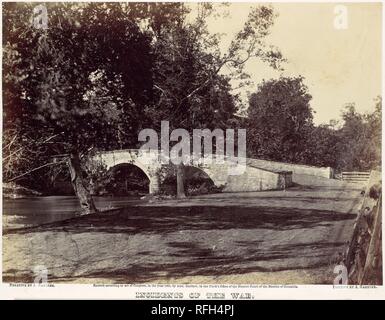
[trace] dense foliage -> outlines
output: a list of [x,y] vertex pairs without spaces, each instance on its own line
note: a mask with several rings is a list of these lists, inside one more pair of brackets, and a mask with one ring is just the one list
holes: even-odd
[[277,15],[271,7],[260,5],[251,10],[247,20],[224,53],[221,48],[219,35],[209,33],[206,21],[211,15],[218,14],[216,5],[205,3],[198,4],[195,16],[191,17],[191,7],[182,3],[48,3],[48,29],[36,29],[32,23],[34,3],[3,3],[3,176],[5,181],[17,180],[25,184],[33,183],[49,188],[53,156],[69,154],[77,161],[98,150],[138,147],[137,135],[140,129],[148,127],[158,129],[161,120],[169,120],[173,128],[247,128],[249,156],[275,160],[334,167],[338,170],[367,170],[380,166],[381,120],[381,99],[377,100],[375,113],[359,115],[352,104],[343,111],[341,124],[314,126],[313,111],[310,106],[311,96],[302,77],[263,81],[250,96],[247,121],[243,121],[235,115],[241,106],[239,96],[233,93],[230,78],[241,86],[247,83],[248,75],[245,66],[248,59],[257,58],[278,70],[284,59],[280,52],[265,41]]
[[310,105],[311,97],[302,77],[294,78],[287,78],[283,77],[277,80],[264,81],[250,97],[247,122],[248,146],[249,157],[261,158],[271,160],[320,166],[330,166],[338,172],[345,171],[365,171],[379,168],[381,164],[381,98],[376,98],[374,113],[361,114],[356,111],[355,105],[351,103],[344,106],[341,115],[341,122],[333,120],[327,125],[322,124],[317,126],[313,123],[313,111]]

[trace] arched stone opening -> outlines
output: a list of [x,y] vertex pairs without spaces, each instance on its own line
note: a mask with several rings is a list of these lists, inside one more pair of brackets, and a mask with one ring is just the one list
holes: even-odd
[[104,176],[98,192],[101,195],[126,196],[139,196],[150,193],[151,178],[149,176],[144,170],[137,165],[132,163],[121,163],[114,166],[110,167]]
[[187,195],[196,195],[214,193],[220,192],[220,189],[216,186],[214,181],[209,175],[209,174],[202,169],[194,166],[185,166],[185,189]]
[[[213,180],[205,170],[201,168],[187,165],[188,166],[184,166],[184,183],[185,191],[186,195],[191,196],[203,194],[214,193],[222,191],[215,184]],[[160,189],[162,194],[169,195],[176,195],[177,186],[176,167],[174,166],[169,166],[163,176]]]

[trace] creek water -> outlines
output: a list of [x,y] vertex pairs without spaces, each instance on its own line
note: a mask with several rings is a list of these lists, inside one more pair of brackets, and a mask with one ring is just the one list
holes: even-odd
[[[73,196],[46,196],[42,197],[30,197],[14,199],[3,199],[3,228],[10,228],[31,226],[58,221],[74,217],[78,214],[80,208],[79,203],[77,198]],[[104,210],[133,205],[142,201],[136,197],[96,197],[94,198],[97,209]]]

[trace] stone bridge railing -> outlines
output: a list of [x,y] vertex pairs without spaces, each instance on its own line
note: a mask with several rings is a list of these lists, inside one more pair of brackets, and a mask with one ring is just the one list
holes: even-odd
[[[193,155],[186,160],[185,165],[193,166],[204,171],[217,187],[222,187],[224,192],[239,192],[284,189],[292,184],[291,172],[275,170],[271,171],[253,166],[247,164],[247,159],[243,158],[229,157],[217,157],[215,154],[210,157],[198,157]],[[95,155],[94,159],[101,161],[110,169],[121,164],[132,164],[142,169],[150,180],[150,193],[156,193],[160,191],[160,187],[163,177],[159,174],[163,166],[169,164],[169,159],[163,156],[161,152],[156,150],[152,150],[144,151],[136,149],[127,149],[123,150],[101,152]]]
[[[205,172],[217,187],[223,187],[223,191],[232,192],[255,191],[265,190],[284,189],[292,185],[293,181],[296,182],[295,178],[301,176],[317,177],[329,179],[333,177],[333,170],[329,167],[319,167],[297,164],[286,163],[264,160],[247,158],[229,157],[228,156],[218,157],[214,154],[209,157],[202,157],[193,155],[185,160],[185,164],[191,166],[198,168]],[[170,165],[170,159],[160,151],[154,150],[125,149],[120,150],[101,152],[95,155],[94,158],[99,160],[106,164],[107,170],[121,164],[130,163],[142,169],[150,180],[150,193],[155,193],[159,192],[162,179],[160,172],[165,165]]]

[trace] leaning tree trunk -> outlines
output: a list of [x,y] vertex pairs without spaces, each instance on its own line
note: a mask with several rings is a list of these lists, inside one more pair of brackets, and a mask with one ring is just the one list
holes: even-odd
[[68,162],[70,172],[71,180],[75,193],[79,200],[82,214],[89,214],[97,212],[93,199],[89,191],[85,186],[83,179],[81,170],[79,154],[77,153],[72,153]]
[[178,165],[177,166],[177,198],[180,199],[186,198],[185,192],[184,181],[184,167],[183,163]]

